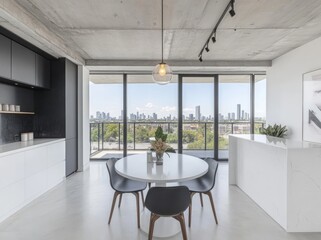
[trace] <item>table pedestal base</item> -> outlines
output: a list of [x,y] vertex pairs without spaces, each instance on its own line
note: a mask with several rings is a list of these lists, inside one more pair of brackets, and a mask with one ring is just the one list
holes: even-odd
[[[164,238],[171,237],[181,232],[180,225],[178,221],[171,217],[161,217],[155,222],[153,236],[156,237]],[[141,214],[141,230],[146,233],[147,233],[148,236],[149,229],[150,215],[150,211],[148,211],[145,207]]]

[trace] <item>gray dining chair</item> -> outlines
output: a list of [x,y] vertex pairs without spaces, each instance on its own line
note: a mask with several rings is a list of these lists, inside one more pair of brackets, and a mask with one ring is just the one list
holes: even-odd
[[153,233],[154,227],[156,220],[162,217],[172,217],[180,222],[181,229],[184,240],[187,240],[187,237],[185,224],[184,211],[189,207],[190,203],[190,196],[189,189],[184,186],[177,186],[173,187],[154,187],[150,188],[147,194],[145,203],[147,209],[151,211],[149,230],[148,236],[148,240],[152,240]]
[[192,200],[193,196],[197,193],[199,193],[201,202],[201,206],[203,207],[203,201],[202,194],[206,194],[209,198],[211,205],[216,224],[218,224],[218,221],[215,209],[214,201],[211,192],[215,185],[215,181],[218,167],[218,163],[215,160],[208,158],[203,160],[208,163],[209,167],[208,172],[203,176],[199,178],[192,180],[187,181],[180,183],[180,185],[188,187],[188,188],[190,192],[191,199],[191,203],[189,207],[189,227],[191,226],[192,204]]
[[111,187],[115,190],[109,218],[108,224],[110,224],[116,201],[118,196],[120,196],[119,199],[119,203],[118,207],[122,206],[121,205],[122,195],[126,193],[131,193],[136,196],[137,216],[137,224],[139,229],[140,227],[140,221],[139,192],[141,193],[142,201],[144,207],[144,201],[143,190],[145,190],[147,186],[147,184],[143,182],[131,180],[123,177],[116,172],[115,168],[115,164],[117,160],[117,159],[112,158],[114,159],[107,160],[106,164],[109,174]]

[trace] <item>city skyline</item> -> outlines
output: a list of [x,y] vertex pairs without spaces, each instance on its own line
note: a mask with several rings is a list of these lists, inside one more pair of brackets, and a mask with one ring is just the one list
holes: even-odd
[[[127,95],[127,114],[137,114],[137,112],[152,116],[157,113],[157,119],[165,119],[169,116],[177,119],[178,107],[177,91],[178,83],[172,83],[162,86],[151,83],[145,83],[141,84],[128,84]],[[123,98],[122,94],[123,88],[122,84],[96,84],[90,83],[90,115],[95,116],[97,111],[108,113],[114,118],[119,118],[121,109],[123,108]],[[244,111],[244,119],[246,114],[250,112],[250,87],[248,83],[223,83],[219,85],[219,113],[227,119],[230,112],[230,119],[237,119],[237,104],[241,104]],[[198,84],[192,83],[183,83],[183,115],[188,116],[191,114],[196,117],[195,107],[200,105],[202,115],[208,117],[214,117],[214,95],[212,83],[202,83]],[[265,118],[265,81],[261,81],[255,84],[256,89],[255,100],[255,113],[257,118]],[[238,114],[242,116],[242,111]]]
[[[138,111],[135,113],[129,113],[127,117],[128,121],[133,121],[152,120],[156,121],[158,120],[173,121],[177,120],[177,117],[170,114],[167,116],[160,117],[159,119],[157,113],[152,113],[152,115],[146,115],[145,113],[141,113]],[[219,113],[219,120],[222,121],[226,120],[229,121],[241,120],[246,121],[250,121],[250,114],[244,111],[241,104],[236,104],[236,112],[230,112],[226,115]],[[183,120],[194,121],[203,121],[214,120],[214,117],[210,115],[206,116],[202,115],[201,111],[201,107],[199,105],[195,107],[195,115],[191,113],[188,116],[182,115]],[[95,116],[91,115],[90,118],[92,120],[97,120],[118,121],[122,121],[123,117],[123,111],[121,110],[120,116],[112,116],[109,112],[105,112],[97,111]]]

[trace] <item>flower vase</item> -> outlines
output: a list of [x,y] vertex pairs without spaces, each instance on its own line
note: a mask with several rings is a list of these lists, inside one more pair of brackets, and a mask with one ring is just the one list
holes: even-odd
[[156,164],[158,165],[162,165],[163,163],[163,158],[164,152],[160,152],[156,153]]

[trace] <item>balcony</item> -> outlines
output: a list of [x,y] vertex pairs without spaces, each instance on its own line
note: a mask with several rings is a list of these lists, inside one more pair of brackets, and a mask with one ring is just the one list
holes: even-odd
[[[104,159],[113,157],[120,158],[123,156],[123,122],[96,122],[94,123],[90,123],[90,139],[91,159]],[[150,138],[153,137],[157,127],[161,126],[168,135],[167,141],[174,149],[178,150],[178,123],[175,121],[167,121],[157,122],[148,121],[144,122],[127,122],[127,151],[128,155],[142,153],[146,151],[150,146]],[[214,157],[214,124],[211,122],[185,121],[183,123],[183,153],[192,155],[203,158],[208,157]],[[219,132],[218,153],[219,159],[228,159],[228,134],[245,134],[250,133],[250,121],[236,121],[234,122],[219,122]],[[262,122],[255,122],[255,133],[258,133],[260,128],[265,124]]]

